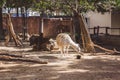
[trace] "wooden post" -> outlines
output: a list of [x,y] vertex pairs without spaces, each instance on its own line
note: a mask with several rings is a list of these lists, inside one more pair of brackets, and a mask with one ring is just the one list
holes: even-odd
[[97,26],[97,35],[99,35],[99,28],[101,27]]
[[43,33],[43,28],[44,24],[43,17],[41,20],[41,33]]
[[23,28],[22,26],[23,30],[23,40],[25,40],[26,27],[26,23],[25,12],[25,7],[22,7],[22,16]]
[[44,34],[44,14],[45,14],[43,10],[42,13],[40,15],[40,20],[39,18],[40,22],[39,31],[39,35]]
[[108,31],[109,27],[106,27],[106,33],[105,31],[106,35],[108,35]]
[[96,33],[96,28],[95,26],[93,32],[95,36]]

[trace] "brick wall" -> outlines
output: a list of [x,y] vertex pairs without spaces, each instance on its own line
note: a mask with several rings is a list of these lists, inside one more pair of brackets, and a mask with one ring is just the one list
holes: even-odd
[[[43,31],[44,33],[44,37],[55,37],[58,33],[63,32],[72,33],[72,20],[62,20],[59,18],[52,18],[48,19],[44,19],[43,23],[44,22],[43,26],[44,25]],[[30,34],[38,34],[39,33],[40,19],[39,17],[28,17],[26,20],[27,32]],[[14,17],[12,17],[12,21],[14,28],[15,32],[18,33],[23,32],[23,30],[24,24],[23,26],[24,22],[23,24],[23,18],[19,17],[18,18]],[[7,27],[6,23],[6,19],[4,16],[3,21],[4,25],[3,26],[5,30]]]

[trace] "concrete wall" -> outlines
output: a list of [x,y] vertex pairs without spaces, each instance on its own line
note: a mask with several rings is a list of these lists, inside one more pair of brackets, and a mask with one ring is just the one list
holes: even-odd
[[[118,13],[113,13],[111,16],[112,19],[110,20],[112,20],[111,23],[112,28],[120,28],[120,14]],[[120,29],[114,29],[110,31],[113,33],[111,34],[118,35],[119,34],[120,36]]]

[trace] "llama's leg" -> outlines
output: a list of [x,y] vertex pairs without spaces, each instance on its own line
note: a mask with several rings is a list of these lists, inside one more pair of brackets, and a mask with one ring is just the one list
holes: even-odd
[[63,47],[60,47],[60,50],[61,54],[65,54],[64,53]]
[[66,48],[67,47],[63,46],[63,51],[64,55],[66,52]]
[[68,57],[69,55],[68,54],[69,46],[66,46],[66,53]]
[[63,49],[60,45],[59,49],[61,54],[60,57],[63,57]]
[[65,46],[62,46],[61,49],[62,55],[65,56]]
[[66,54],[68,54],[69,46],[66,46]]

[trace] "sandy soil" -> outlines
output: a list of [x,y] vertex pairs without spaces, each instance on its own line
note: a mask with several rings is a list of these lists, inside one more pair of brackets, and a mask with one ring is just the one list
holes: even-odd
[[0,49],[0,53],[3,52],[18,54],[23,54],[27,57],[35,57],[48,62],[48,64],[38,64],[30,62],[14,61],[0,61],[0,80],[120,80],[120,56],[118,55],[104,55],[104,53],[98,53],[94,56],[90,56],[89,53],[84,53],[84,54],[81,59],[76,59],[76,55],[78,55],[74,52],[70,52],[69,54],[63,55],[62,55],[58,52],[39,51],[29,51],[31,50],[30,46],[29,48],[21,48],[9,47],[5,47],[1,46]]

